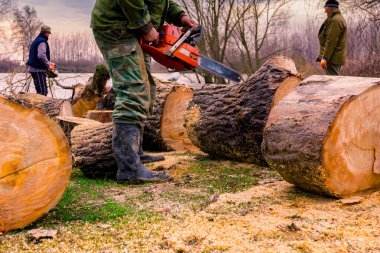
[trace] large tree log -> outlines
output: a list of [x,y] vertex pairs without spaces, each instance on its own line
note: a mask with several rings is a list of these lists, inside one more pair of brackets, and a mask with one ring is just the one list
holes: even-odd
[[205,86],[200,90],[195,91],[193,99],[186,114],[186,128],[192,142],[203,151],[214,157],[220,157],[260,164],[265,164],[261,149],[261,145],[263,137],[263,130],[267,120],[271,108],[300,84],[301,80],[297,75],[297,71],[294,63],[291,59],[284,57],[276,57],[266,62],[246,83],[234,85],[211,85]]
[[[158,82],[157,101],[155,107],[153,116],[149,118],[146,127],[146,133],[144,137],[150,147],[157,149],[157,147],[167,150],[192,150],[196,149],[191,143],[187,136],[184,126],[184,114],[191,98],[193,90],[182,86],[176,86],[170,83],[164,83]],[[99,178],[111,178],[115,177],[117,169],[117,165],[113,155],[112,146],[112,137],[113,125],[111,123],[96,125],[92,124],[88,125],[82,125],[75,127],[71,134],[72,149],[74,157],[75,165],[82,170],[85,176]]]
[[71,155],[71,151],[63,132],[57,124],[39,110],[32,107],[27,107],[10,101],[0,96],[0,202],[0,231],[7,231],[22,228],[44,215],[58,203],[68,185],[72,167]]
[[[93,77],[88,80],[87,84],[82,88],[84,89],[79,89],[81,85],[77,85],[74,89],[74,93],[72,97],[72,109],[75,116],[84,118],[88,110],[95,110],[105,90],[106,84],[110,77],[106,66],[102,65],[98,65],[95,72]],[[75,93],[79,91],[79,94]]]
[[263,150],[266,160],[270,166],[278,170],[285,180],[302,188],[313,192],[335,196],[342,196],[366,189],[380,187],[380,79],[353,77],[312,76],[304,81],[302,85],[273,108],[267,123],[264,134]]

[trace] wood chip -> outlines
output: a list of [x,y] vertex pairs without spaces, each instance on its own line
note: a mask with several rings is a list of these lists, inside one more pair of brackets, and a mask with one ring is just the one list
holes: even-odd
[[358,196],[353,196],[355,197],[345,198],[340,200],[340,204],[341,203],[344,205],[350,205],[362,203],[365,200],[364,197]]
[[27,238],[33,241],[35,241],[37,242],[43,239],[56,239],[58,235],[59,230],[49,230],[33,229],[27,233]]

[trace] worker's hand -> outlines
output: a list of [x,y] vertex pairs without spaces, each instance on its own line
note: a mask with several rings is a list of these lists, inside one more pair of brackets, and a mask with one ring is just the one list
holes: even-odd
[[189,27],[193,27],[197,25],[197,21],[195,19],[191,19],[189,16],[185,15],[186,16],[182,16],[181,21],[182,25],[185,26]]
[[143,37],[145,41],[145,42],[149,43],[154,42],[156,44],[158,44],[159,38],[159,34],[155,28],[153,27],[149,33],[143,36]]
[[321,67],[325,70],[327,69],[327,61],[326,60],[322,58],[320,63]]
[[51,62],[49,68],[50,71],[55,70],[56,66],[56,64]]

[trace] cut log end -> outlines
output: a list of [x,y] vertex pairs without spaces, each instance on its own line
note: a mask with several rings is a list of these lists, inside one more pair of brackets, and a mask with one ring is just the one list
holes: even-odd
[[281,174],[285,180],[307,190],[322,194],[334,196],[342,196],[368,189],[380,187],[379,160],[380,116],[380,79],[355,77],[338,77],[312,76],[304,81],[300,87],[286,97],[273,108],[264,131],[263,151],[267,162]]
[[0,169],[0,231],[7,231],[22,228],[34,221],[46,213],[58,203],[68,185],[71,173],[72,165],[70,148],[63,132],[57,124],[38,110],[33,108],[27,108],[21,105],[0,97]]
[[342,108],[332,124],[331,130],[325,140],[322,153],[323,157],[323,162],[327,177],[326,187],[339,195],[345,195],[367,189],[380,187],[380,127],[380,84],[378,86],[371,88],[362,94],[348,101]]
[[111,110],[91,110],[87,112],[86,117],[88,119],[94,120],[103,123],[111,123],[112,121],[112,115],[113,111]]
[[183,87],[176,87],[166,98],[162,115],[161,122],[161,136],[164,140],[168,147],[173,150],[180,151],[197,151],[198,149],[192,143],[190,139],[184,126],[185,122],[185,118],[184,116],[188,106],[193,96],[193,90],[189,88]]

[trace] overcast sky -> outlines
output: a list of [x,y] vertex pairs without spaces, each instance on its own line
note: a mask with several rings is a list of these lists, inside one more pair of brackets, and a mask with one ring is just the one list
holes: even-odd
[[52,29],[59,32],[63,32],[67,33],[85,31],[90,29],[90,25],[91,11],[95,2],[95,0],[27,0],[18,0],[19,6],[22,6],[27,4],[33,6],[37,11],[38,16],[41,18],[44,23],[52,27]]
[[[86,31],[90,31],[90,25],[91,11],[96,0],[23,0],[18,0],[19,6],[22,6],[28,4],[32,6],[37,10],[38,16],[42,19],[44,23],[52,27],[53,31],[68,33]],[[304,19],[304,0],[299,0],[292,4],[292,9],[294,13],[293,17],[293,21],[302,20]]]

